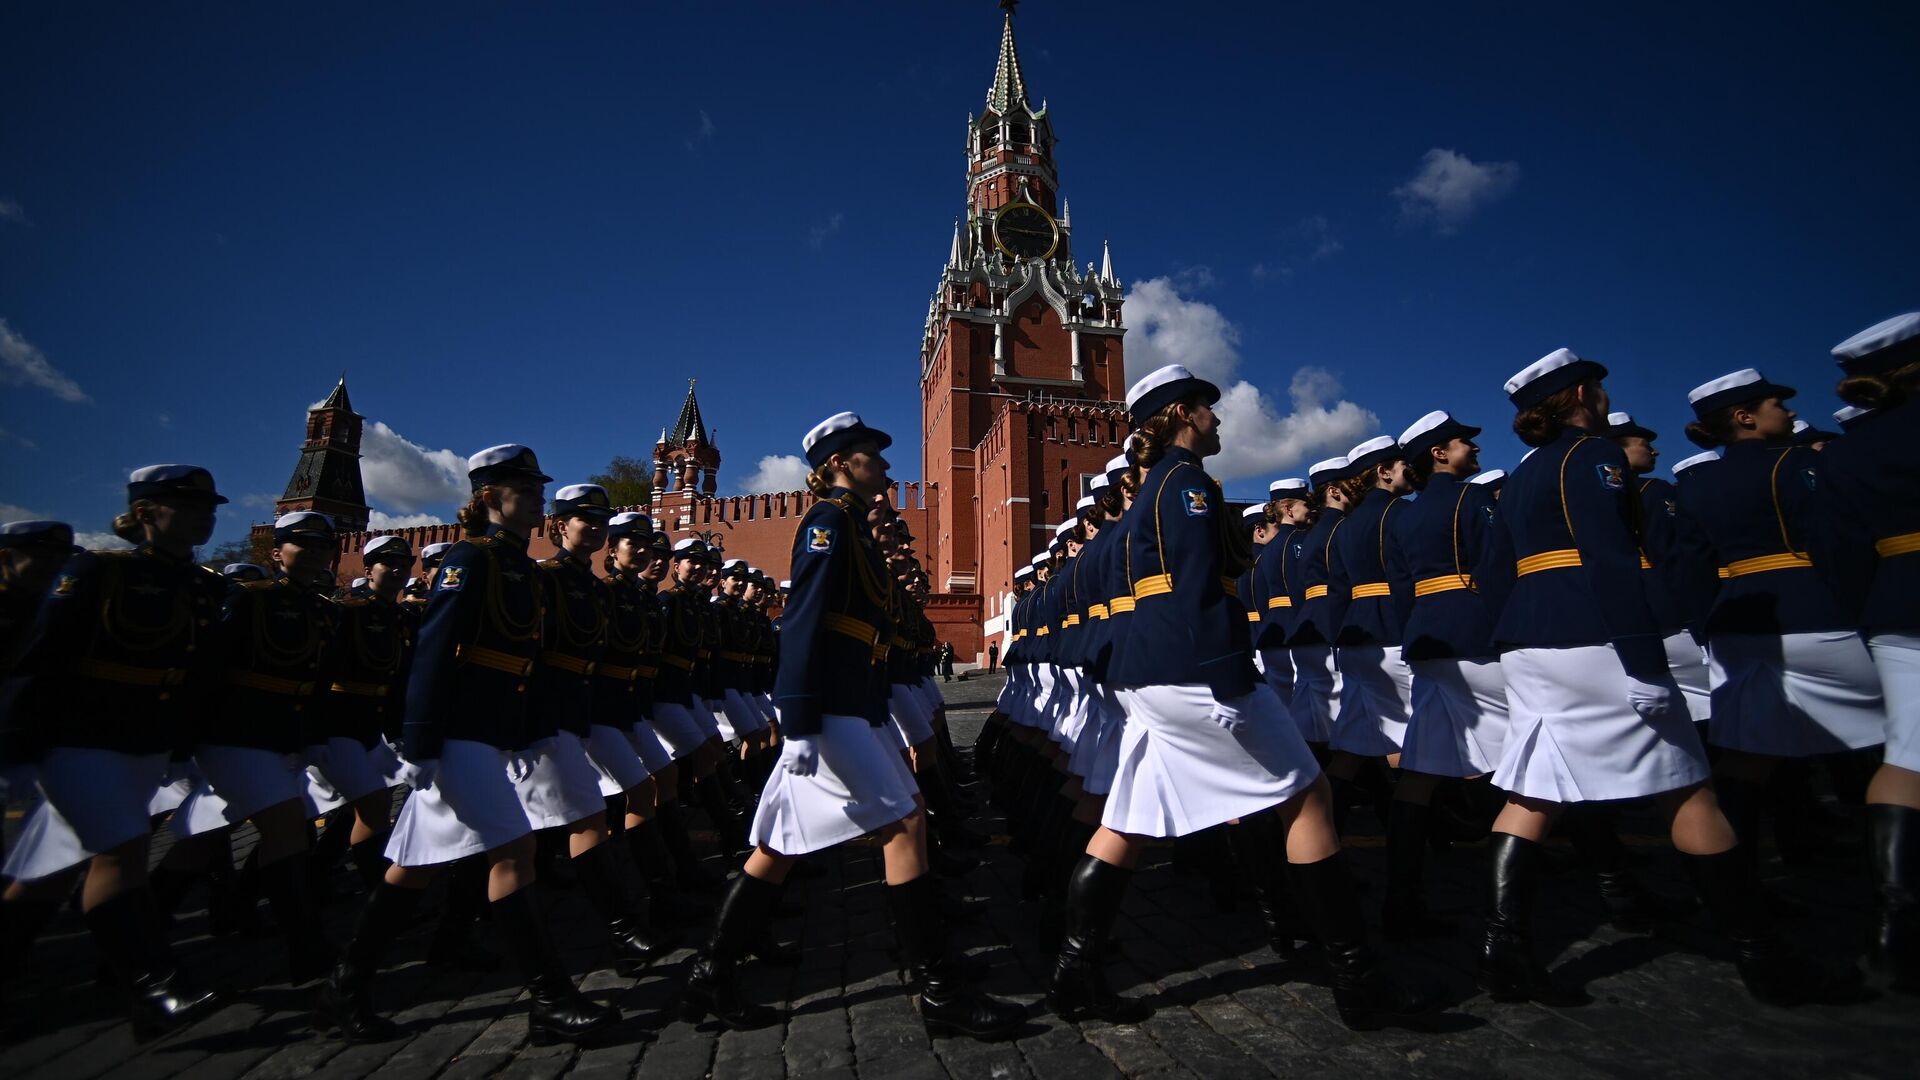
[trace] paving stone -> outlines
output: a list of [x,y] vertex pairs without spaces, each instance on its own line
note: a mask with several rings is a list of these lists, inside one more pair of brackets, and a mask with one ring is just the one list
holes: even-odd
[[635,1076],[640,1080],[698,1080],[708,1074],[713,1058],[713,1041],[705,1039],[689,1039],[670,1042],[656,1042],[643,1056]]

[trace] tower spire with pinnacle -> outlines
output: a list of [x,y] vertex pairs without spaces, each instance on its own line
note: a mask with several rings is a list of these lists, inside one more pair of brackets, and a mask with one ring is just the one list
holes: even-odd
[[1019,0],[1002,0],[1000,5],[1006,13],[1003,24],[1003,34],[994,78],[987,100],[988,110],[1003,116],[1017,106],[1031,111],[1017,53],[1013,28],[1013,16]]

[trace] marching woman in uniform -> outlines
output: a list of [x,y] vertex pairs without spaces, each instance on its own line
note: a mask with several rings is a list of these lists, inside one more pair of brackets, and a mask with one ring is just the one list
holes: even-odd
[[1442,410],[1416,420],[1398,439],[1419,497],[1401,509],[1387,528],[1387,553],[1397,612],[1404,629],[1404,656],[1412,675],[1410,719],[1402,741],[1401,769],[1387,823],[1388,885],[1381,926],[1388,939],[1451,934],[1454,924],[1431,916],[1424,901],[1424,866],[1431,830],[1429,805],[1442,781],[1485,777],[1499,763],[1508,723],[1504,674],[1491,639],[1493,613],[1471,577],[1494,521],[1492,491],[1467,481],[1479,470],[1476,437],[1482,429],[1459,422]]
[[1809,963],[1781,941],[1757,888],[1757,880],[1707,782],[1707,760],[1666,663],[1660,634],[1641,587],[1635,501],[1622,452],[1606,435],[1605,367],[1560,348],[1519,372],[1505,386],[1517,410],[1514,431],[1535,450],[1507,479],[1487,551],[1473,577],[1498,611],[1494,631],[1507,684],[1509,731],[1493,781],[1510,796],[1495,824],[1491,852],[1492,907],[1480,963],[1479,979],[1496,1000],[1584,1001],[1585,995],[1557,987],[1531,949],[1530,930],[1543,854],[1540,843],[1567,804],[1649,797],[1670,817],[1672,838],[1700,895],[1735,945],[1740,973],[1753,996],[1775,1003],[1840,999],[1847,993],[1847,979]]
[[1660,454],[1653,444],[1658,433],[1639,424],[1626,412],[1613,412],[1608,415],[1608,435],[1620,446],[1628,462],[1640,502],[1643,537],[1643,577],[1651,610],[1665,635],[1664,644],[1670,670],[1683,692],[1688,712],[1696,724],[1709,720],[1711,709],[1709,670],[1703,635],[1697,634],[1706,614],[1702,599],[1709,599],[1719,580],[1711,573],[1701,582],[1688,583],[1683,577],[1689,561],[1681,557],[1682,548],[1696,542],[1690,520],[1680,516],[1678,495],[1673,485],[1652,475]]
[[705,916],[706,906],[681,893],[671,851],[658,818],[661,787],[672,788],[674,763],[669,751],[654,733],[647,715],[658,665],[656,647],[655,588],[658,572],[648,581],[647,572],[655,567],[653,520],[644,513],[625,512],[609,519],[606,565],[609,600],[606,650],[595,670],[593,707],[595,725],[606,724],[624,733],[649,774],[639,786],[618,796],[624,803],[624,835],[634,862],[648,886],[650,921],[659,926],[683,925]]
[[563,486],[555,495],[550,529],[559,550],[554,557],[538,563],[543,617],[542,647],[528,687],[531,767],[513,779],[532,828],[564,830],[572,869],[589,902],[608,928],[617,969],[628,975],[656,959],[668,947],[632,909],[623,868],[610,841],[605,797],[623,792],[635,800],[649,801],[648,770],[632,745],[628,722],[620,715],[602,718],[595,713],[595,675],[606,647],[611,589],[594,574],[590,559],[604,546],[607,524],[613,513],[608,492],[594,484]]
[[1822,451],[1817,505],[1822,528],[1814,533],[1814,558],[1847,618],[1862,630],[1885,697],[1887,723],[1884,760],[1867,789],[1866,800],[1879,915],[1872,957],[1897,991],[1920,992],[1920,602],[1920,453],[1913,434],[1920,426],[1920,311],[1878,323],[1832,349],[1844,373],[1836,393],[1852,407],[1871,410],[1870,415]]
[[1291,875],[1293,896],[1322,942],[1333,976],[1335,1001],[1344,1022],[1356,1028],[1427,1010],[1432,1003],[1386,977],[1370,950],[1350,874],[1332,826],[1329,796],[1318,765],[1276,697],[1255,673],[1245,609],[1226,591],[1245,561],[1217,486],[1200,462],[1220,449],[1216,387],[1174,364],[1150,373],[1129,390],[1126,403],[1134,428],[1129,456],[1146,472],[1127,527],[1125,564],[1135,605],[1128,641],[1108,669],[1127,714],[1114,782],[1101,825],[1073,872],[1068,891],[1065,936],[1046,992],[1050,1008],[1067,1020],[1096,1017],[1117,1023],[1139,1022],[1151,1008],[1116,995],[1106,983],[1100,960],[1132,872],[1150,838],[1186,836],[1236,819],[1267,836],[1267,867]]
[[1292,626],[1293,600],[1288,587],[1286,562],[1291,542],[1309,526],[1309,482],[1302,478],[1286,478],[1269,484],[1269,501],[1261,508],[1270,534],[1251,571],[1243,598],[1248,609],[1263,678],[1290,711],[1295,679],[1292,655],[1284,645]]
[[1283,574],[1289,587],[1290,608],[1295,614],[1287,641],[1296,678],[1289,711],[1302,736],[1321,761],[1326,758],[1340,704],[1341,680],[1332,645],[1339,626],[1339,604],[1330,592],[1326,577],[1332,537],[1350,505],[1348,461],[1344,456],[1319,461],[1309,468],[1317,517],[1307,529],[1297,531],[1284,554]]
[[[1402,497],[1413,490],[1403,452],[1393,437],[1382,435],[1358,444],[1348,455],[1348,470],[1363,493],[1329,539],[1327,582],[1331,597],[1342,604],[1334,644],[1342,684],[1327,770],[1337,806],[1349,802],[1343,791],[1370,761],[1379,766],[1396,765],[1411,708],[1411,672],[1403,658],[1401,621],[1392,596],[1396,588],[1410,588],[1410,583],[1397,580],[1386,559],[1386,540],[1395,512],[1404,508]],[[1371,784],[1380,803],[1388,790],[1384,773],[1378,773]]]
[[892,440],[851,413],[839,413],[811,429],[801,444],[812,471],[808,487],[819,497],[798,526],[792,553],[792,589],[782,616],[782,659],[774,692],[783,734],[780,763],[761,797],[752,827],[754,850],[723,900],[712,938],[691,969],[685,996],[685,1013],[694,1020],[711,1014],[730,1027],[758,1026],[771,1018],[741,999],[735,967],[770,917],[795,858],[873,832],[883,845],[887,900],[928,1032],[994,1037],[1020,1025],[1021,1009],[980,995],[957,976],[939,911],[938,886],[929,872],[923,810],[888,723],[885,684],[876,680],[874,647],[892,633],[884,623],[887,583],[866,523],[869,504],[888,490],[887,463],[880,453]]
[[261,835],[252,860],[260,885],[274,911],[286,944],[290,982],[298,984],[324,975],[333,962],[309,886],[306,748],[326,741],[319,692],[340,609],[332,601],[338,535],[330,518],[310,510],[282,515],[273,527],[274,557],[281,573],[272,580],[246,583],[229,593],[221,623],[226,685],[200,731],[193,757],[202,779],[171,817],[169,827],[178,837],[205,839],[175,847],[182,861],[169,856],[168,869],[211,855],[218,860],[230,827],[251,820]]
[[534,891],[536,854],[532,827],[509,773],[524,774],[529,701],[528,684],[542,646],[541,573],[526,553],[527,538],[542,521],[546,477],[529,447],[503,443],[468,459],[472,500],[458,515],[467,537],[446,552],[418,640],[408,681],[403,747],[411,793],[395,823],[387,853],[393,864],[358,916],[353,937],[320,994],[313,1023],[321,1031],[337,1029],[347,1041],[383,1042],[398,1035],[397,1027],[372,1011],[371,978],[440,867],[483,851],[490,865],[487,888],[491,924],[529,987],[529,1036],[535,1044],[591,1039],[619,1021],[618,1011],[582,997],[561,965]]
[[730,853],[745,846],[745,829],[712,776],[726,758],[726,747],[713,716],[697,699],[705,690],[708,658],[699,654],[712,651],[707,639],[710,601],[703,584],[713,569],[707,542],[691,536],[672,545],[672,586],[660,594],[665,632],[653,714],[655,730],[672,751],[677,763],[679,805],[686,806],[691,798],[700,802]]
[[1713,691],[1708,741],[1724,750],[1713,768],[1720,802],[1750,858],[1757,856],[1759,817],[1768,782],[1782,758],[1802,759],[1878,746],[1886,740],[1886,723],[1877,674],[1854,618],[1844,613],[1807,553],[1810,541],[1819,528],[1818,478],[1820,454],[1791,442],[1792,412],[1782,403],[1795,392],[1748,368],[1705,383],[1688,394],[1697,418],[1687,429],[1688,438],[1706,449],[1722,448],[1722,460],[1679,489],[1679,509],[1701,540],[1674,553],[1690,582],[1719,582],[1704,627],[1713,664],[1721,676]]
[[[144,1040],[199,1019],[217,1008],[216,996],[194,987],[179,973],[170,945],[155,929],[161,917],[148,886],[149,805],[168,770],[169,753],[192,742],[219,671],[219,609],[227,583],[192,562],[193,549],[211,537],[217,505],[224,502],[207,470],[192,465],[156,465],[135,470],[128,479],[128,510],[115,519],[114,530],[134,550],[74,554],[60,571],[22,641],[5,689],[3,718],[9,759],[34,763],[39,788],[62,832],[93,854],[80,900],[89,931],[128,993],[135,1037]],[[25,914],[6,904],[11,945],[13,920]],[[13,859],[33,859],[25,837]]]

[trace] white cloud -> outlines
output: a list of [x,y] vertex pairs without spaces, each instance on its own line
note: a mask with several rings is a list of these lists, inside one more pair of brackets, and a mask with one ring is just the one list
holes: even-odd
[[0,521],[35,520],[42,519],[42,516],[27,508],[17,504],[5,503],[0,503]]
[[39,349],[12,329],[5,319],[0,318],[0,383],[35,386],[45,390],[62,400],[72,403],[90,403],[91,399],[76,382],[53,366]]
[[1170,282],[1175,290],[1182,293],[1193,293],[1203,291],[1217,284],[1217,277],[1209,266],[1202,264],[1188,267],[1180,267],[1170,277]]
[[740,481],[740,491],[744,494],[751,494],[805,490],[805,481],[810,469],[805,460],[799,455],[769,455],[761,458],[755,471]]
[[1341,387],[1333,373],[1308,365],[1295,370],[1287,390],[1292,410],[1286,414],[1255,384],[1237,377],[1241,361],[1238,330],[1214,305],[1184,298],[1164,276],[1137,283],[1126,298],[1129,370],[1140,376],[1168,363],[1180,363],[1223,388],[1223,397],[1215,408],[1222,422],[1223,451],[1208,462],[1208,470],[1220,480],[1276,476],[1326,453],[1342,451],[1378,429],[1378,417],[1355,403],[1340,399]]
[[716,127],[708,112],[702,109],[697,111],[698,121],[696,129],[689,136],[686,141],[686,146],[689,151],[693,151],[701,144],[712,141],[716,133]]
[[29,220],[23,207],[15,200],[0,197],[0,219],[5,221],[24,226],[30,224]]
[[1332,235],[1330,223],[1326,217],[1316,214],[1301,220],[1296,227],[1296,232],[1314,248],[1305,258],[1310,262],[1316,262],[1340,253],[1344,250],[1344,245],[1339,239]]
[[112,550],[129,549],[134,546],[111,532],[75,532],[75,544],[87,550]]
[[448,515],[435,520],[451,520],[452,509],[467,502],[470,492],[466,456],[447,449],[431,450],[405,438],[383,422],[372,421],[363,428],[361,470],[366,496],[403,514],[418,514],[431,511]]
[[448,518],[429,513],[420,513],[404,515],[393,515],[377,510],[371,510],[368,526],[368,530],[394,530],[432,525],[444,523]]
[[842,212],[837,211],[832,213],[824,223],[812,227],[809,231],[809,246],[815,250],[821,250],[827,240],[839,232],[844,222],[844,216]]
[[1438,235],[1452,234],[1480,208],[1505,196],[1517,182],[1520,170],[1515,162],[1476,163],[1454,150],[1435,148],[1427,151],[1415,176],[1391,192],[1399,202],[1403,220],[1412,223],[1430,223]]
[[33,450],[38,449],[37,443],[26,437],[0,427],[0,440],[10,440],[19,444],[26,449]]

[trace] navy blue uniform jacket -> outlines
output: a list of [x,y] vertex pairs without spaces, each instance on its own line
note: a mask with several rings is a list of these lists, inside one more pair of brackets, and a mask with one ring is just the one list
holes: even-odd
[[1346,596],[1333,594],[1328,585],[1328,562],[1332,541],[1345,517],[1344,511],[1328,506],[1311,528],[1296,534],[1288,553],[1287,572],[1296,614],[1289,645],[1332,645],[1344,613]]
[[1820,528],[1814,533],[1813,559],[1829,584],[1845,618],[1868,633],[1920,631],[1920,446],[1914,434],[1920,422],[1920,402],[1910,401],[1863,418],[1851,431],[1822,450],[1818,504]]
[[542,648],[531,680],[530,738],[548,738],[560,729],[585,738],[593,721],[593,673],[605,650],[610,593],[607,584],[596,576],[588,564],[569,556],[563,548],[559,556],[537,563],[543,610]]
[[320,704],[320,729],[322,736],[351,738],[369,748],[387,736],[399,737],[414,634],[409,615],[399,604],[374,596],[342,600],[327,660]]
[[283,576],[269,580],[249,582],[229,592],[222,618],[222,641],[226,655],[226,686],[218,692],[214,708],[200,736],[202,742],[292,754],[328,735],[321,710],[324,669],[340,608],[315,589]]
[[1806,447],[1769,445],[1755,440],[1728,445],[1721,460],[1696,482],[1682,486],[1679,496],[1680,509],[1705,538],[1706,545],[1692,554],[1690,573],[1696,577],[1726,571],[1704,625],[1709,640],[1717,634],[1777,634],[1854,629],[1806,553],[1819,526],[1818,486],[1820,453]]
[[1115,660],[1109,674],[1116,684],[1128,686],[1206,684],[1220,701],[1251,693],[1259,678],[1251,660],[1251,639],[1243,605],[1229,592],[1245,563],[1244,547],[1235,552],[1237,541],[1224,517],[1225,502],[1217,483],[1204,471],[1198,456],[1180,447],[1170,447],[1148,473],[1134,509],[1141,514],[1128,536],[1129,574],[1135,605],[1129,648]]
[[1378,487],[1369,491],[1347,517],[1339,533],[1334,536],[1328,563],[1327,580],[1331,596],[1345,596],[1346,602],[1335,641],[1339,645],[1370,644],[1392,646],[1401,644],[1402,626],[1393,598],[1396,586],[1411,587],[1409,582],[1396,580],[1386,557],[1387,534],[1393,518],[1404,509],[1403,500]]
[[791,559],[791,590],[782,615],[781,658],[773,695],[785,735],[803,737],[819,734],[824,715],[857,716],[876,726],[887,720],[886,686],[875,678],[875,646],[893,633],[885,615],[889,581],[867,531],[865,504],[844,489],[835,489],[830,497],[813,504],[796,530]]
[[1387,536],[1394,601],[1403,630],[1404,657],[1407,661],[1444,658],[1477,659],[1497,655],[1492,643],[1493,615],[1471,574],[1486,548],[1496,512],[1492,491],[1449,473],[1434,473],[1419,497],[1394,512]]
[[1627,674],[1645,680],[1664,679],[1667,668],[1661,632],[1648,607],[1641,577],[1638,502],[1622,450],[1611,441],[1571,427],[1518,465],[1504,486],[1487,550],[1473,576],[1496,610],[1494,641],[1505,648],[1614,645]]
[[527,746],[528,680],[539,652],[542,616],[534,562],[528,557],[526,540],[490,524],[485,536],[462,540],[447,551],[421,627],[408,682],[403,741],[406,756],[414,761],[438,759],[444,740],[454,738],[483,742],[506,751]]
[[1281,526],[1278,534],[1259,553],[1251,573],[1252,589],[1241,598],[1251,612],[1259,616],[1258,628],[1254,630],[1256,647],[1263,649],[1284,648],[1292,632],[1298,607],[1289,587],[1290,565],[1295,542],[1303,537],[1306,530],[1297,526]]

